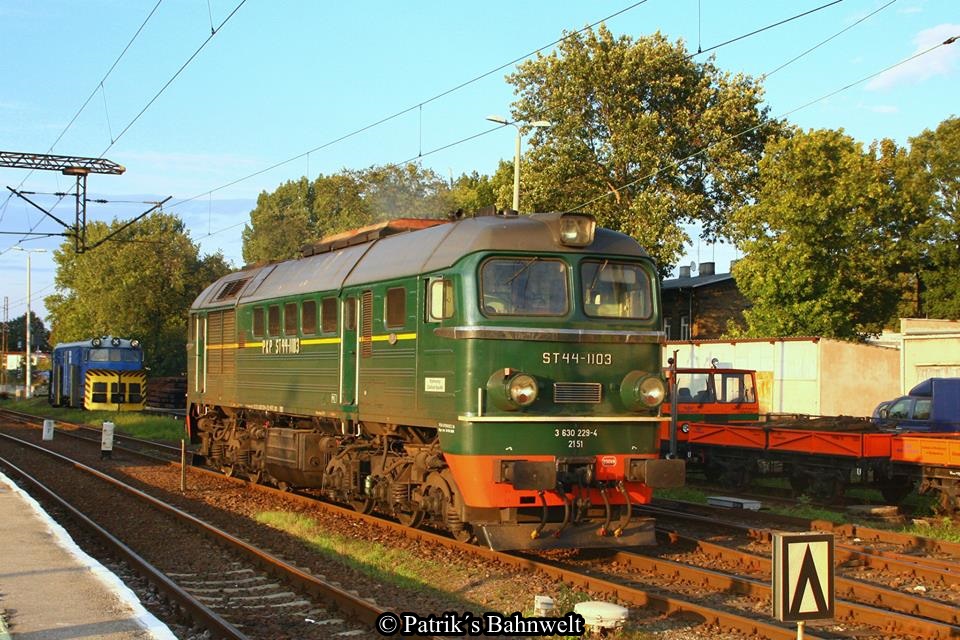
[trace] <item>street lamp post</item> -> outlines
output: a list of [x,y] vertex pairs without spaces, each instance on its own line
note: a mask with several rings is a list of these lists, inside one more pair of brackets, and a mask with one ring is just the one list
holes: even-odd
[[31,318],[31,254],[45,252],[45,249],[25,249],[15,245],[13,249],[27,253],[27,306],[25,336],[26,372],[25,387],[25,399],[31,399],[32,381],[32,371],[31,336],[30,332]]
[[[520,174],[521,141],[522,135],[522,131],[520,125],[515,121],[509,121],[504,117],[496,115],[491,115],[485,119],[503,125],[513,125],[517,130],[515,147],[514,170],[513,202],[512,209],[519,212]],[[550,121],[541,120],[530,122],[527,126],[534,128],[542,128],[551,126]]]

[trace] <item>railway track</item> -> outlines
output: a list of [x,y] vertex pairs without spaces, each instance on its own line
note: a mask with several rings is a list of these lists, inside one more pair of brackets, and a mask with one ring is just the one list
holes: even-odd
[[[340,515],[380,528],[386,528],[417,541],[476,555],[526,573],[539,572],[600,597],[616,598],[621,604],[644,608],[669,616],[680,615],[693,626],[705,625],[747,636],[775,638],[795,638],[795,630],[769,622],[769,553],[764,557],[762,550],[749,553],[707,540],[708,534],[695,539],[661,531],[664,542],[674,541],[663,552],[670,555],[683,545],[690,548],[710,566],[700,567],[688,555],[679,554],[680,560],[654,557],[649,554],[619,552],[597,562],[568,561],[525,554],[503,554],[468,545],[428,531],[414,530],[333,505],[319,504],[311,496],[283,493],[284,499]],[[850,628],[858,630],[857,637],[960,637],[954,605],[876,585],[859,586],[860,579],[838,579],[838,623],[808,627],[807,637],[850,637]],[[952,574],[937,573],[936,565],[918,556],[909,561],[898,557],[894,551],[883,551],[884,556],[851,549],[847,557],[838,549],[840,563],[856,563],[868,570],[885,572],[897,564],[928,581],[938,575],[948,590]],[[744,526],[746,539],[757,545],[768,544],[769,528]],[[915,548],[938,549],[948,557],[951,546],[913,539]],[[747,600],[733,604],[717,602],[716,592]],[[863,528],[841,532],[861,536],[883,536]],[[276,490],[260,487],[266,493],[280,494]],[[796,528],[806,528],[800,522],[794,522]]]
[[[837,604],[835,621],[870,626],[898,636],[929,638],[960,638],[960,548],[952,543],[854,525],[835,526],[821,521],[812,522],[772,517],[780,530],[787,524],[796,529],[832,530],[837,536],[835,555],[837,566],[836,586]],[[769,598],[771,539],[774,530],[751,522],[733,522],[729,510],[720,517],[716,509],[705,508],[706,516],[699,508],[687,506],[683,511],[660,507],[643,507],[644,511],[659,517],[661,540],[689,550],[675,554],[679,558],[662,565],[663,559],[620,554],[620,561],[647,570],[670,572],[679,580]],[[667,523],[675,523],[679,529],[690,523],[699,535],[682,535],[662,527]],[[737,516],[762,521],[762,515],[747,515],[738,510]],[[882,542],[889,550],[879,550],[870,543]],[[921,555],[927,550],[935,550],[940,557]],[[717,566],[726,567],[725,572],[715,573]]]
[[181,606],[203,628],[207,629],[216,637],[244,639],[323,638],[341,634],[360,637],[377,637],[369,631],[377,617],[387,610],[320,577],[304,571],[259,548],[141,490],[79,462],[7,434],[0,434],[3,444],[17,447],[15,454],[29,463],[41,455],[58,462],[57,470],[41,470],[42,476],[29,474],[9,459],[9,452],[0,458],[0,465],[54,503],[112,547],[124,559]]

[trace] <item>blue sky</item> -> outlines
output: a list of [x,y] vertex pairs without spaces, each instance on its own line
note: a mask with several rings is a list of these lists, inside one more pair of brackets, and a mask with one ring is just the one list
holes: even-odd
[[[513,158],[514,128],[496,129],[485,116],[508,113],[514,94],[504,78],[511,65],[436,99],[431,99],[557,40],[562,34],[621,12],[605,22],[614,33],[638,37],[658,30],[695,52],[830,2],[826,0],[689,0],[607,1],[363,2],[341,3],[301,0],[247,0],[137,120],[137,115],[239,4],[241,0],[164,0],[100,88],[100,81],[156,4],[156,0],[0,0],[0,150],[105,157],[127,167],[124,176],[90,175],[88,195],[115,200],[173,197],[166,209],[181,215],[205,254],[219,249],[237,266],[241,265],[240,232],[258,193],[295,177],[421,158],[421,163],[446,177],[472,171],[491,174],[501,158]],[[960,42],[940,48],[912,62],[796,111],[800,107],[960,33],[960,13],[957,0],[898,0],[856,26],[851,26],[890,0],[844,0],[836,5],[711,52],[717,65],[730,73],[765,74],[847,27],[852,28],[765,79],[769,109],[800,126],[841,128],[864,143],[887,136],[900,143],[960,111]],[[54,267],[50,253],[59,239],[22,239],[22,231],[60,232],[57,223],[0,189],[0,233],[0,257],[0,296],[8,296],[10,318],[26,310],[26,257],[12,245],[48,251],[32,256],[33,309],[43,316],[42,298],[53,292]],[[58,174],[0,168],[0,185],[47,193],[71,190],[74,181]],[[733,249],[695,243],[682,262],[716,260],[718,273],[726,270]],[[140,204],[90,204],[88,219],[127,218],[147,207]],[[335,144],[330,142],[409,108],[404,114]],[[61,219],[73,219],[73,200],[68,198],[53,210]],[[434,153],[435,149],[484,131],[477,139]],[[39,195],[33,199],[50,208],[58,198]],[[68,129],[67,125],[91,93],[93,97]]]

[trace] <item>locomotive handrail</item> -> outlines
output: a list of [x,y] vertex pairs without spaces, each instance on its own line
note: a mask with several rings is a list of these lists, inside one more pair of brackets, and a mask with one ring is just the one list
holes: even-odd
[[603,343],[636,344],[659,343],[665,341],[665,333],[661,331],[637,331],[542,328],[498,326],[494,327],[460,326],[458,327],[442,327],[434,330],[435,335],[446,338],[459,339],[527,340],[538,341],[585,343]]
[[531,416],[520,414],[514,415],[490,416],[480,416],[462,415],[458,416],[458,420],[469,422],[540,422],[563,423],[628,422],[664,422],[667,418],[663,416],[594,416],[590,415],[580,416]]

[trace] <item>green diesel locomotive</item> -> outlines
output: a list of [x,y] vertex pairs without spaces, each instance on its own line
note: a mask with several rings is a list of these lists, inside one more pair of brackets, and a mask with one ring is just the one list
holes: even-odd
[[386,513],[411,526],[430,525],[499,549],[653,544],[653,521],[633,516],[631,505],[648,502],[653,486],[675,486],[683,482],[683,461],[658,459],[659,408],[667,392],[660,371],[662,340],[658,282],[653,262],[631,237],[597,227],[591,215],[554,213],[523,216],[510,212],[443,220],[400,219],[332,237],[304,250],[304,257],[232,273],[209,286],[191,306],[188,346],[188,431],[209,465],[287,487],[314,490],[361,511]]

